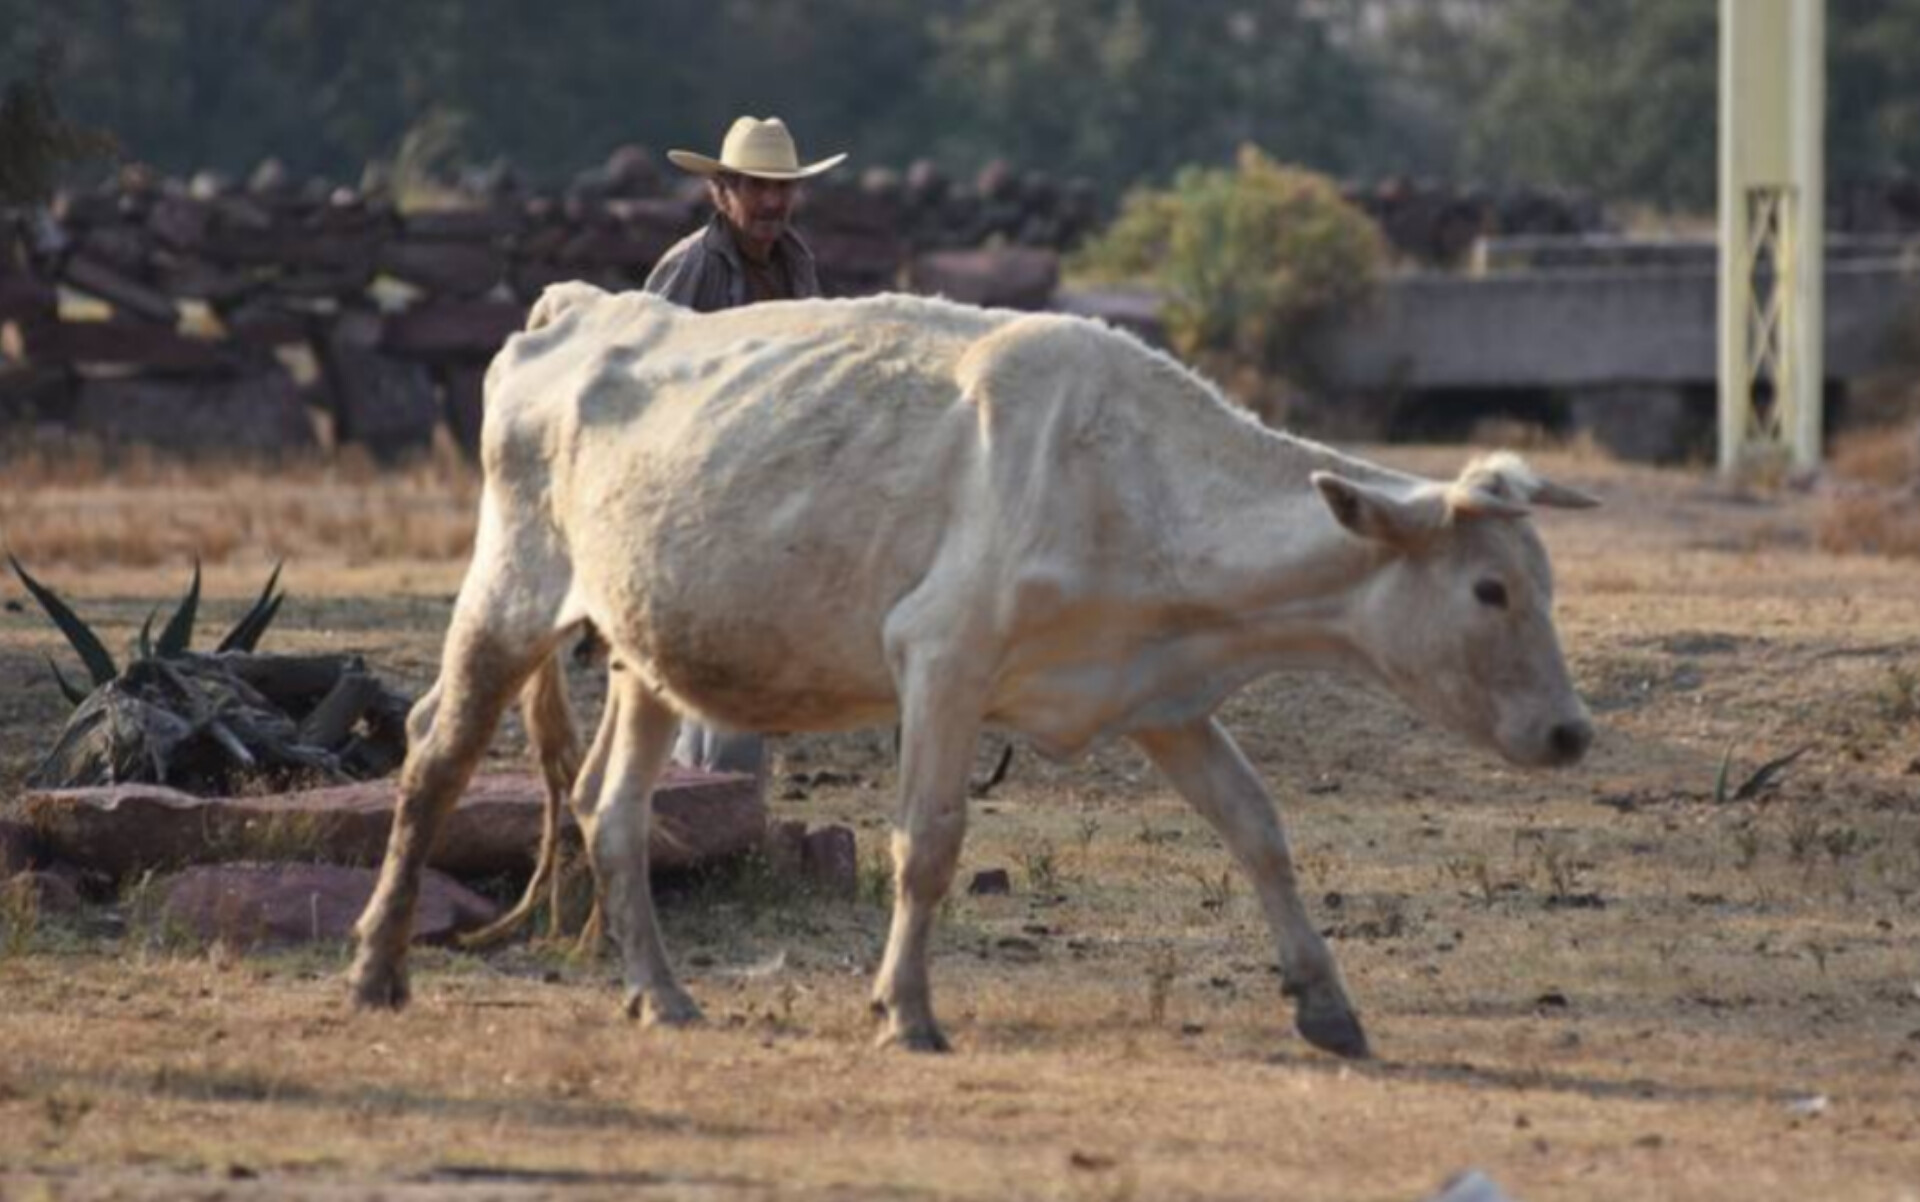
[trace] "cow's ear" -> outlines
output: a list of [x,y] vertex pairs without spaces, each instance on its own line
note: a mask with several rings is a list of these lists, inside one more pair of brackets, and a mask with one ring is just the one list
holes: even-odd
[[1311,480],[1337,521],[1355,536],[1408,547],[1427,540],[1444,527],[1448,517],[1446,501],[1437,491],[1426,489],[1404,492],[1351,480],[1333,473],[1324,471],[1312,473]]

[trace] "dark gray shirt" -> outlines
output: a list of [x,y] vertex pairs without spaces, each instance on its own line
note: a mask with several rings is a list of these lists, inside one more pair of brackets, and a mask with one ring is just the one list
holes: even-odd
[[[644,289],[701,313],[745,306],[756,299],[742,255],[723,216],[716,212],[704,228],[691,234],[666,251],[645,281]],[[790,230],[774,246],[773,259],[786,284],[788,300],[821,296],[814,256],[799,236]]]

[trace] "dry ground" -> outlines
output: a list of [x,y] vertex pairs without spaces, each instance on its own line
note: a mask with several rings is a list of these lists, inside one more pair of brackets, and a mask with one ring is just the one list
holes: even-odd
[[[1380,1058],[1354,1067],[1309,1051],[1291,1031],[1252,896],[1205,828],[1124,748],[1066,767],[1021,755],[1008,782],[977,807],[963,870],[1009,868],[1012,896],[955,898],[944,921],[935,979],[957,1055],[916,1060],[870,1050],[863,994],[885,930],[870,861],[858,902],[816,899],[752,871],[687,887],[667,908],[668,937],[712,1023],[695,1033],[642,1033],[620,1017],[610,968],[543,947],[421,957],[414,1008],[397,1018],[346,1012],[339,951],[245,956],[114,932],[115,906],[0,939],[0,1197],[1418,1199],[1473,1166],[1522,1199],[1722,1198],[1917,1199],[1920,1187],[1920,563],[1819,552],[1817,502],[1801,494],[1737,496],[1694,474],[1623,467],[1591,456],[1542,454],[1539,463],[1608,500],[1602,511],[1542,518],[1559,570],[1563,637],[1603,732],[1589,763],[1560,775],[1522,774],[1460,747],[1348,682],[1274,679],[1237,698],[1224,717],[1275,787],[1296,840],[1318,919],[1330,933]],[[219,619],[236,615],[275,554],[288,554],[291,599],[267,647],[356,649],[413,689],[428,682],[459,565],[433,548],[459,541],[472,489],[457,473],[234,475],[208,486],[162,472],[111,488],[42,467],[30,483],[0,482],[5,539],[121,642],[182,583],[193,531],[244,530],[210,574]],[[786,742],[776,816],[853,824],[868,857],[881,850],[892,775],[883,735]],[[63,712],[40,656],[57,642],[30,611],[0,613],[0,791],[9,797]],[[1808,748],[1755,797],[1731,797],[1767,759]],[[1382,458],[1443,473],[1464,451],[1393,449]],[[92,524],[63,538],[47,530],[59,514]]]

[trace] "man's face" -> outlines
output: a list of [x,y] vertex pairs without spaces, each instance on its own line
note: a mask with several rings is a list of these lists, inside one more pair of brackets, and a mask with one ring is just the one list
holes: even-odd
[[795,181],[768,180],[729,174],[715,180],[714,199],[728,221],[742,238],[762,249],[771,247],[788,229],[800,189]]

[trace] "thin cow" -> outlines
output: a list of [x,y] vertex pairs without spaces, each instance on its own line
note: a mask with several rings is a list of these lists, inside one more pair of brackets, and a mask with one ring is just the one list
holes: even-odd
[[[548,289],[487,374],[480,517],[473,558],[452,615],[438,683],[414,710],[392,835],[378,887],[361,921],[351,994],[363,1007],[398,1007],[408,999],[404,957],[427,849],[517,693],[555,805],[565,795],[579,818],[624,970],[629,1011],[650,1023],[689,1023],[700,1010],[674,977],[655,922],[647,864],[650,795],[683,715],[746,731],[827,731],[899,721],[902,734],[893,916],[873,995],[882,1043],[944,1051],[929,989],[928,930],[957,869],[975,741],[986,724],[1016,732],[1050,756],[1073,757],[1105,739],[1130,739],[1212,825],[1254,882],[1304,1038],[1340,1056],[1367,1056],[1368,1044],[1333,957],[1303,908],[1287,840],[1268,791],[1213,713],[1234,690],[1275,669],[1335,667],[1372,679],[1430,719],[1524,766],[1570,765],[1588,749],[1593,727],[1569,679],[1551,614],[1553,580],[1529,508],[1594,504],[1504,454],[1477,461],[1450,483],[1413,478],[1262,427],[1191,372],[1128,335],[1080,318],[979,310],[911,297],[789,302],[701,316],[650,296],[565,283]],[[604,719],[582,761],[565,704],[555,649],[584,621],[605,635],[616,657]]]

